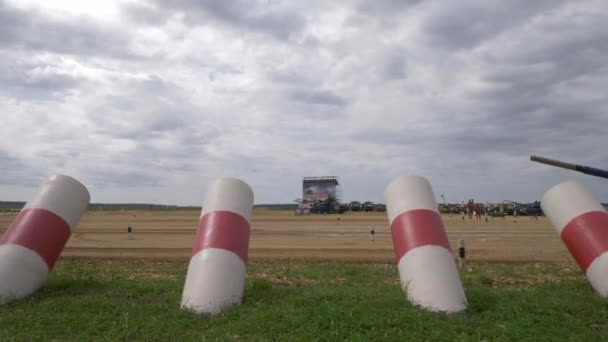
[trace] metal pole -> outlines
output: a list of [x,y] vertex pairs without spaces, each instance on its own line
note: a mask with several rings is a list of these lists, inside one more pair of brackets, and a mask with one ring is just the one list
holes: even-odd
[[532,155],[530,158],[531,161],[533,161],[549,165],[567,169],[598,177],[608,179],[608,170],[605,170],[591,167],[582,165],[568,163],[560,161]]
[[531,161],[533,161],[541,163],[558,167],[572,170],[577,171],[577,165],[560,161],[533,155],[530,158]]
[[462,270],[464,269],[466,265],[465,256],[465,243],[463,239],[460,239],[459,242],[459,269]]

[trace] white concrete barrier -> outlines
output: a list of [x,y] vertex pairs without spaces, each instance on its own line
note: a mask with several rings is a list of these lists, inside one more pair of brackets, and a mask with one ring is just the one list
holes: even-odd
[[251,214],[253,203],[253,192],[247,184],[240,180],[232,178],[223,178],[212,183],[208,191],[204,202],[197,234],[182,296],[182,308],[199,313],[216,314],[242,303],[246,274],[246,266],[248,251]]
[[385,193],[387,209],[402,288],[411,302],[429,310],[451,313],[466,310],[467,302],[447,237],[430,184],[425,178],[414,176],[403,176],[396,179],[389,184]]
[[44,182],[34,199],[27,203],[9,227],[0,240],[0,304],[16,299],[27,297],[42,287],[71,234],[77,225],[90,200],[90,196],[85,186],[73,178],[62,175],[54,175]]
[[600,203],[581,183],[571,181],[558,184],[547,191],[541,201],[542,210],[549,219],[572,255],[596,292],[603,297],[608,297],[608,213]]

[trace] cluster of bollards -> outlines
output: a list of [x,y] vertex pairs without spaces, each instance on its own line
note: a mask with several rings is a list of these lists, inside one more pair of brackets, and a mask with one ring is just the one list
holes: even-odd
[[[427,310],[448,313],[463,312],[467,306],[467,301],[446,233],[430,183],[424,178],[416,176],[402,176],[391,182],[385,192],[388,216],[401,285],[409,300]],[[199,313],[217,314],[241,303],[244,295],[251,215],[253,204],[253,191],[245,182],[232,178],[221,178],[212,183],[207,191],[182,295],[181,308]],[[47,180],[33,200],[27,203],[0,240],[0,304],[29,296],[42,287],[48,275],[89,203],[90,197],[86,188],[73,178],[56,174]],[[608,297],[608,213],[594,196],[578,182],[564,182],[553,187],[543,196],[542,208],[596,292],[603,297]],[[459,265],[462,270],[465,261],[464,240],[459,242]],[[128,232],[131,239],[132,230],[129,224]],[[375,232],[372,226],[371,239]]]

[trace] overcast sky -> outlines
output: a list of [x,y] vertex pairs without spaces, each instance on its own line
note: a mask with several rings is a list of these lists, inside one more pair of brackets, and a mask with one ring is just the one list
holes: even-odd
[[302,195],[302,176],[338,175],[345,200],[382,200],[386,184],[397,175],[414,174],[429,178],[436,194],[454,202],[467,199],[532,201],[539,198],[553,185],[569,179],[580,179],[600,198],[608,201],[608,181],[530,162],[530,153],[608,169],[608,7],[606,1],[513,0],[443,1],[372,0],[368,1],[193,0],[187,1],[0,1],[0,200],[28,200],[45,177],[58,172],[76,177],[90,189],[93,202],[135,202],[201,205],[206,186],[216,177],[233,176],[247,181],[255,191],[255,203],[289,202]]

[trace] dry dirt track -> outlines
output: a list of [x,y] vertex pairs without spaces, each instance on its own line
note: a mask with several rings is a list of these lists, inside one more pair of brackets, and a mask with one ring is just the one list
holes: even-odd
[[[362,261],[394,261],[389,225],[385,214],[375,214],[352,213],[341,215],[339,225],[335,215],[295,216],[290,212],[254,210],[249,256],[253,259],[307,258],[312,259]],[[126,211],[122,212],[86,212],[76,232],[69,241],[63,255],[70,256],[117,258],[154,258],[158,259],[189,258],[197,226],[199,211]],[[546,218],[533,221],[527,217],[519,217],[516,224],[511,217],[504,219],[498,218],[485,222],[477,220],[463,220],[458,216],[443,215],[453,251],[457,250],[458,239],[465,239],[467,247],[467,257],[471,260],[504,261],[567,261],[572,259]],[[1,213],[0,218],[0,234],[8,227],[15,214]],[[376,242],[370,242],[369,229],[372,224],[376,226]],[[128,240],[126,230],[131,222],[134,230],[134,240]]]

